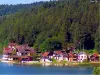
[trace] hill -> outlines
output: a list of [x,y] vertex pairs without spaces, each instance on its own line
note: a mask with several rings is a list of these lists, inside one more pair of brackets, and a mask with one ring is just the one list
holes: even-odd
[[6,42],[10,40],[8,39],[14,39],[17,43],[21,44],[26,43],[31,46],[34,46],[37,50],[37,48],[42,51],[49,50],[60,49],[65,48],[65,49],[69,47],[70,46],[76,47],[78,49],[92,49],[97,48],[95,49],[99,50],[99,38],[100,40],[99,34],[100,36],[99,29],[100,29],[99,24],[99,3],[96,2],[92,3],[90,1],[86,0],[73,0],[71,1],[55,1],[43,3],[42,5],[37,7],[38,8],[32,8],[27,11],[24,11],[18,12],[12,15],[5,16],[5,17],[1,19],[0,26],[0,41],[2,42]]

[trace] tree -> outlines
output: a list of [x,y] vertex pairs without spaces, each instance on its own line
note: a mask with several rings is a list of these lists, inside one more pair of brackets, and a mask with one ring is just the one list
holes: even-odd
[[40,46],[40,50],[43,51],[50,51],[55,50],[62,49],[62,45],[58,38],[57,37],[53,37],[53,38],[46,39]]

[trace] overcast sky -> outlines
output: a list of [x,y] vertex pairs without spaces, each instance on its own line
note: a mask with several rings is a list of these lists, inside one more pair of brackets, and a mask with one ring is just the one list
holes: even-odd
[[28,3],[36,2],[43,1],[50,1],[48,0],[0,0],[0,4],[16,4],[25,3],[23,4]]

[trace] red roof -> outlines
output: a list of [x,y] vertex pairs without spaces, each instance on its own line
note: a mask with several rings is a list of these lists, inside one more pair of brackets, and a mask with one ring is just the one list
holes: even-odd
[[41,55],[45,57],[48,56],[49,52],[46,52]]
[[63,54],[62,51],[55,51],[56,54]]
[[96,53],[93,54],[95,57],[99,55]]
[[5,49],[4,47],[4,53],[11,53],[12,52],[12,48],[10,48],[6,47]]
[[74,55],[71,51],[69,54],[69,57],[73,57]]

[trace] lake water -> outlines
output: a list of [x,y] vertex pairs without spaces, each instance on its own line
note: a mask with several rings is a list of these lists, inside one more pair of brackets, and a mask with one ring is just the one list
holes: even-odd
[[18,74],[16,75],[21,74],[19,75],[23,74],[27,74],[27,75],[31,74],[34,75],[32,74],[37,75],[41,75],[39,74],[45,75],[43,74],[49,75],[51,74],[56,75],[54,74],[60,75],[64,75],[62,74],[67,75],[71,75],[69,74],[73,75],[77,74],[75,75],[92,75],[93,68],[91,67],[61,67],[47,66],[43,67],[45,66],[29,66],[21,65],[9,64],[0,62],[0,75],[4,74],[9,75],[11,75]]

